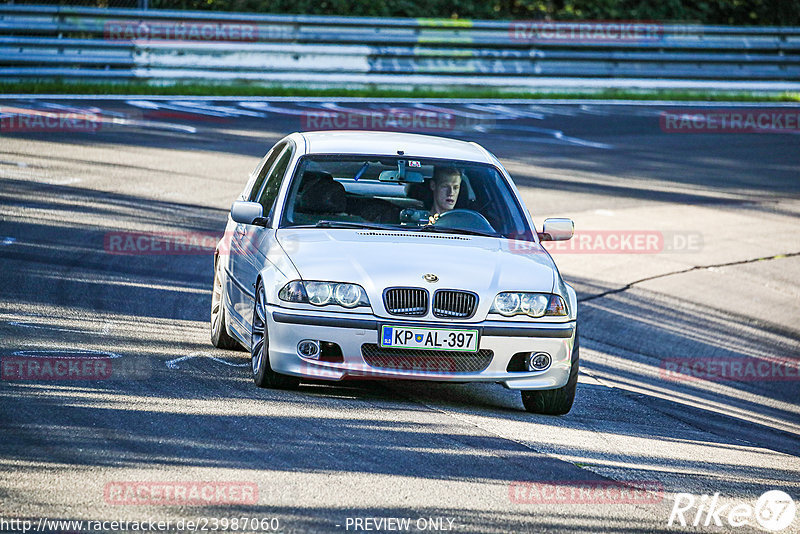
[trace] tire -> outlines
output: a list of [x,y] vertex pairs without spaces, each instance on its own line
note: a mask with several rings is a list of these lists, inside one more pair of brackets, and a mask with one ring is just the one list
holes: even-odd
[[257,387],[277,389],[296,389],[299,385],[299,378],[279,374],[272,370],[269,359],[269,340],[266,322],[266,294],[262,283],[259,279],[256,290],[256,300],[253,315],[251,337],[251,357],[254,382]]
[[222,284],[221,268],[221,263],[216,260],[214,279],[212,290],[211,319],[211,341],[213,346],[222,349],[231,350],[240,348],[238,341],[228,334],[224,302],[224,288]]
[[526,411],[537,414],[552,415],[565,415],[571,410],[574,400],[578,381],[579,363],[579,345],[577,331],[576,327],[576,335],[571,358],[571,366],[569,378],[566,385],[560,388],[551,390],[527,390],[521,391],[522,401]]

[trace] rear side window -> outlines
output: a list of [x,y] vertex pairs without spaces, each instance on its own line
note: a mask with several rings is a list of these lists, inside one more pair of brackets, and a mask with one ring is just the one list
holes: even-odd
[[258,200],[258,202],[262,205],[265,216],[271,215],[273,207],[278,195],[282,181],[293,155],[293,151],[291,146],[287,145],[278,156],[277,160],[268,173],[263,189]]
[[275,162],[278,157],[286,147],[288,143],[281,143],[281,144],[274,146],[266,156],[262,162],[262,164],[258,169],[258,174],[249,195],[248,201],[256,201],[262,188],[264,181]]

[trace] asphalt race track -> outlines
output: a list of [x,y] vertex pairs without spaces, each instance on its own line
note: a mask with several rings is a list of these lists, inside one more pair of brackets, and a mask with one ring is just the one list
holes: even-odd
[[[667,525],[678,493],[719,495],[719,504],[746,504],[766,522],[772,512],[756,505],[764,491],[780,490],[800,500],[800,137],[798,133],[672,132],[661,115],[669,106],[581,104],[446,104],[153,100],[134,100],[3,99],[0,135],[0,502],[0,531],[23,531],[8,520],[28,520],[41,531],[88,531],[86,525],[61,526],[46,521],[172,521],[200,520],[243,517],[267,520],[247,532],[453,531],[458,532],[763,532],[754,516],[741,527],[719,526],[696,505],[686,512],[687,526]],[[496,154],[515,179],[538,225],[548,216],[572,217],[579,234],[570,246],[551,250],[564,276],[580,293],[581,375],[575,408],[564,418],[526,414],[517,393],[495,385],[367,382],[305,385],[293,392],[257,389],[250,378],[248,353],[214,350],[209,341],[213,238],[222,233],[228,209],[258,161],[282,135],[309,127],[324,111],[351,114],[403,109],[443,119],[429,133],[477,141]],[[187,251],[115,249],[113,236],[183,235],[207,245]],[[96,362],[74,379],[20,374],[21,363],[52,358]],[[670,370],[687,363],[729,362],[732,375],[695,376]],[[201,496],[187,499],[169,492],[201,485]],[[35,116],[80,119],[50,127]],[[799,513],[783,532],[800,532]],[[136,482],[150,493],[125,493]]]

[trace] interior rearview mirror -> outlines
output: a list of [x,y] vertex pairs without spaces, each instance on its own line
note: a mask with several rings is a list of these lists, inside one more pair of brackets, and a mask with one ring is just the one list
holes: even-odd
[[542,231],[538,233],[539,239],[542,241],[563,241],[571,239],[574,234],[574,223],[571,219],[565,218],[549,218],[544,221]]
[[[384,170],[379,175],[378,180],[384,182],[411,183],[424,183],[425,179],[424,175],[418,171],[412,171],[408,170],[409,162],[402,159],[397,161],[397,170]],[[411,162],[414,168],[420,168],[420,162],[416,161]]]

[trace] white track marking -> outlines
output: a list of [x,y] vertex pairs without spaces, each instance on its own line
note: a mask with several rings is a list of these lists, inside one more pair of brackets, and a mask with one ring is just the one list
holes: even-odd
[[597,209],[593,211],[595,214],[603,216],[607,216],[611,217],[615,216],[615,214],[612,210],[602,209]]
[[17,166],[15,167],[23,168],[27,168],[28,164],[24,162],[22,162],[4,161],[0,160],[0,165]]
[[205,352],[195,352],[188,355],[173,359],[165,362],[167,368],[172,369],[179,369],[178,363],[193,358],[199,358],[197,357],[207,358],[232,367],[246,367],[250,365],[249,363],[240,364],[232,363],[214,356]]
[[[565,135],[562,131],[550,129],[528,126],[504,125],[494,129],[490,129],[479,126],[475,126],[475,130],[483,132],[490,131],[493,133],[509,131],[533,133],[544,135],[565,143],[600,149],[613,149],[613,146],[603,143],[595,142]],[[537,141],[534,137],[530,141]]]
[[229,117],[229,114],[220,112],[212,111],[207,109],[193,108],[190,106],[173,104],[169,102],[165,103],[157,103],[146,100],[127,100],[126,104],[142,109],[157,110],[161,109],[214,117],[223,118]]
[[105,321],[101,330],[89,330],[73,328],[54,326],[42,324],[14,321],[8,321],[7,324],[23,328],[70,332],[103,335],[108,335],[111,330],[111,324],[109,321]]
[[531,118],[539,120],[543,120],[546,115],[542,113],[527,111],[521,108],[512,108],[507,106],[499,105],[467,104],[466,108],[481,112],[491,113],[502,116],[497,118],[517,119],[521,117],[524,118]]
[[291,115],[302,116],[308,114],[308,111],[275,106],[272,105],[268,102],[251,102],[243,101],[238,103],[239,106],[249,109],[256,109],[264,112],[285,115]]
[[169,103],[176,106],[183,106],[192,110],[196,110],[204,112],[212,112],[221,113],[228,117],[234,117],[245,116],[261,118],[265,117],[264,113],[239,109],[235,107],[225,106],[217,106],[195,101],[174,100]]
[[74,178],[65,178],[60,180],[56,180],[48,181],[47,183],[51,185],[68,185],[76,183],[82,182],[82,179],[72,177]]
[[206,104],[193,100],[176,100],[174,96],[173,98],[165,103],[159,102],[153,102],[149,100],[126,100],[126,104],[137,108],[151,110],[168,110],[197,115],[221,118],[228,118],[240,116],[265,117],[263,113],[238,109],[233,107],[223,106],[215,106],[210,103]]
[[437,106],[426,104],[416,103],[418,104],[413,104],[413,107],[420,109],[443,114],[448,114],[462,117],[470,119],[482,120],[491,119],[497,119],[496,114],[493,113],[489,114],[483,113],[479,114],[450,108],[444,108]]
[[9,321],[7,324],[14,326],[25,328],[59,331],[66,332],[87,333],[87,331],[85,330],[43,325],[13,321]]
[[122,358],[122,355],[112,352],[96,350],[70,349],[66,348],[61,350],[25,350],[15,351],[12,355],[24,357],[34,357],[57,358],[67,359],[90,358]]

